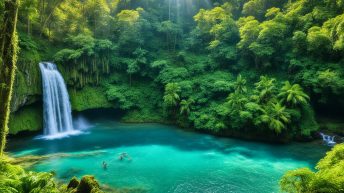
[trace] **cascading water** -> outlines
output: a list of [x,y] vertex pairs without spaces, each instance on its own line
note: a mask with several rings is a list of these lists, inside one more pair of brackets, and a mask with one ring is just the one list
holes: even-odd
[[71,111],[71,107],[67,90],[64,80],[62,76],[57,69],[56,65],[52,63],[48,62],[40,62],[39,65],[41,72],[42,76],[43,88],[43,107],[44,129],[44,135],[49,137],[58,136],[64,134],[73,133],[74,130],[73,127]]

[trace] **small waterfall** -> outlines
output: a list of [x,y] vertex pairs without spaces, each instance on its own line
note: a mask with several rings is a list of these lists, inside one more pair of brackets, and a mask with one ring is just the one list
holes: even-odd
[[65,83],[63,78],[57,69],[56,65],[52,63],[48,62],[40,62],[39,65],[42,74],[43,90],[43,108],[44,130],[44,135],[49,137],[58,136],[65,133],[70,133],[74,131],[72,122],[71,107],[67,90]]
[[323,134],[325,133],[320,133],[320,134],[322,137],[324,143],[329,146],[333,146],[337,143],[334,141],[335,136],[332,136],[332,137],[329,135]]

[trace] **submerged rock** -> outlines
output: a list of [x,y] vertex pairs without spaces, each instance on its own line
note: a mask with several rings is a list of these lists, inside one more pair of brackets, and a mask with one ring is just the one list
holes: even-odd
[[[59,153],[43,155],[28,155],[20,157],[16,157],[15,159],[10,159],[10,163],[14,164],[18,164],[24,167],[25,168],[30,168],[35,165],[47,160],[52,159],[56,159],[68,157],[78,158],[83,157],[93,156],[97,155],[102,154],[105,152],[100,150],[98,151],[90,152],[74,154],[64,153]],[[69,172],[71,176],[67,176],[65,177],[70,177],[75,175],[78,171],[79,173],[81,171],[77,169],[71,169]]]

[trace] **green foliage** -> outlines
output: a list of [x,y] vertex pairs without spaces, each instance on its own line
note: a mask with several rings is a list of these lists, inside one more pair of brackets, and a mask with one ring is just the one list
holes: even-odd
[[247,17],[243,17],[241,18],[237,21],[238,23],[240,35],[240,42],[237,44],[238,48],[243,49],[250,49],[248,48],[252,46],[251,45],[258,37],[261,28],[258,21],[253,17],[251,16]]
[[276,133],[280,133],[282,130],[286,128],[286,124],[290,122],[290,114],[286,111],[286,107],[283,106],[279,103],[275,103],[277,104],[272,104],[268,106],[264,109],[264,113],[261,117],[262,122],[266,123],[270,129],[275,131]]
[[59,184],[56,182],[52,173],[42,172],[38,172],[26,171],[20,166],[11,164],[9,158],[4,156],[0,158],[0,191],[4,193],[12,193],[16,192],[35,193],[41,192],[58,193],[64,193],[68,192],[83,193],[102,193],[102,192],[98,183],[93,176],[84,175],[80,181],[80,183],[74,176],[71,180],[67,186]]
[[[120,109],[125,113],[121,120],[128,122],[156,122],[175,123],[184,127],[199,129],[226,134],[237,133],[246,136],[253,134],[286,138],[290,136],[295,138],[304,137],[310,138],[319,127],[315,118],[317,113],[329,113],[321,111],[323,107],[329,108],[331,116],[344,107],[344,26],[344,0],[326,0],[322,1],[310,0],[285,1],[279,0],[248,0],[212,1],[215,7],[196,6],[203,1],[193,1],[193,8],[173,5],[169,14],[168,5],[161,0],[123,1],[89,0],[81,1],[73,0],[51,1],[24,0],[20,8],[19,15],[19,44],[20,48],[15,89],[9,128],[11,135],[27,129],[37,130],[43,127],[40,107],[26,106],[40,99],[41,86],[38,62],[44,60],[54,60],[63,74],[69,89],[73,110],[80,111],[97,108],[111,108]],[[343,145],[337,145],[326,157],[319,162],[315,170],[304,168],[287,172],[280,181],[281,191],[306,193],[321,192],[343,192],[344,150]],[[0,192],[67,192],[67,190],[59,190],[50,173],[26,172],[18,167],[0,163]],[[91,176],[81,180],[84,187],[76,185],[70,192],[99,191],[99,185]],[[343,133],[343,122],[332,121],[324,124],[320,127],[336,133]],[[0,11],[4,7],[0,0]],[[0,12],[0,20],[4,13]]]
[[308,49],[311,53],[312,52],[323,54],[328,54],[331,48],[331,41],[326,31],[322,30],[320,27],[314,26],[308,30],[307,40],[308,44]]
[[[224,116],[230,128],[241,129],[248,127],[252,127],[264,129],[269,129],[278,134],[282,132],[292,132],[292,130],[299,135],[308,136],[315,130],[318,128],[312,111],[306,105],[302,108],[290,109],[278,102],[278,97],[283,96],[283,86],[280,93],[278,90],[276,79],[265,76],[261,76],[259,81],[254,84],[256,88],[247,90],[245,85],[247,81],[239,74],[236,81],[234,84],[234,92],[230,93],[225,103],[226,109],[221,111],[220,115]],[[295,131],[292,127],[297,125],[297,129]],[[300,121],[301,115],[304,120]],[[284,131],[289,130],[291,131]]]
[[340,144],[335,146],[332,150],[328,152],[324,158],[319,161],[316,167],[317,171],[314,172],[307,168],[303,168],[295,170],[289,171],[283,176],[280,182],[281,190],[285,192],[295,193],[325,192],[329,192],[338,193],[344,191],[344,176],[342,172],[344,168],[344,145]]
[[179,96],[180,90],[180,88],[178,84],[176,83],[168,83],[167,85],[166,83],[165,90],[164,97],[163,97],[165,105],[170,107],[177,106],[179,102],[180,98]]
[[123,25],[128,25],[126,24],[133,25],[138,21],[139,17],[140,17],[139,12],[138,10],[122,10],[121,12],[117,14],[117,18],[120,23],[123,23]]
[[296,77],[300,81],[301,81],[303,85],[311,90],[313,95],[318,97],[317,103],[329,103],[331,99],[335,103],[340,104],[341,100],[339,96],[343,94],[343,86],[344,80],[342,71],[343,67],[339,64],[318,62],[318,61],[301,60],[297,62],[299,67],[296,68],[302,68]]
[[239,34],[237,25],[232,17],[232,13],[228,8],[230,7],[229,4],[225,4],[221,7],[216,7],[210,10],[201,9],[198,14],[195,15],[194,18],[197,23],[197,27],[200,32],[205,35],[212,39],[209,43],[208,48],[211,52],[213,57],[217,59],[224,60],[234,60],[237,54],[234,46],[229,44],[237,42]]
[[70,90],[70,92],[69,92],[72,108],[74,110],[79,111],[83,111],[88,109],[105,108],[109,108],[113,106],[113,104],[107,100],[107,97],[105,93],[105,89],[104,89],[100,87],[94,88],[96,87],[84,87],[83,89],[79,90]]
[[301,109],[301,114],[302,120],[300,124],[301,135],[304,136],[310,136],[311,134],[319,129],[319,126],[315,118],[315,114],[311,106],[309,104],[307,105],[303,105]]
[[171,49],[175,50],[176,48],[177,40],[178,36],[180,36],[182,32],[182,31],[181,27],[177,24],[172,22],[173,21],[167,20],[169,21],[164,21],[160,23],[161,24],[157,26],[158,33],[159,32],[163,33],[166,37],[167,48]]
[[180,103],[180,114],[184,114],[189,115],[190,113],[191,107],[195,101],[191,98],[187,100],[183,99]]
[[182,67],[166,67],[168,68],[164,68],[159,74],[156,80],[164,84],[166,84],[170,82],[176,81],[180,81],[186,79],[188,76],[188,72],[186,68]]
[[44,173],[26,172],[19,166],[12,165],[3,157],[0,161],[0,179],[1,177],[0,186],[0,191],[5,193],[20,192],[27,192],[31,193],[38,192],[47,192],[56,193],[63,192],[59,190],[57,185],[53,178],[53,175],[50,173]]
[[122,118],[121,116],[121,121],[125,122],[126,123],[169,123],[171,122],[167,119],[166,118],[163,113],[162,110],[159,110],[151,108],[145,108],[143,109],[132,109],[128,111],[127,112]]
[[234,88],[236,93],[241,94],[246,93],[247,91],[246,84],[246,80],[239,74],[237,77],[237,79],[235,83],[234,84]]
[[[19,23],[21,52],[19,62],[26,65],[19,65],[17,83],[18,87],[14,106],[18,107],[36,100],[41,91],[32,85],[41,85],[36,63],[41,60],[51,60],[51,53],[56,52],[53,57],[70,88],[72,105],[75,110],[109,107],[121,109],[126,113],[123,119],[133,122],[138,121],[171,121],[183,126],[220,132],[240,131],[249,128],[256,132],[279,134],[279,136],[309,136],[318,128],[313,109],[343,107],[344,85],[343,49],[344,45],[343,17],[344,5],[342,0],[311,1],[307,0],[290,1],[278,0],[250,0],[212,1],[214,7],[210,7],[199,1],[192,2],[192,6],[180,6],[157,0],[123,1],[88,0],[84,2],[69,0],[55,2],[48,0],[44,1],[42,6],[37,0],[29,0],[20,8]],[[232,74],[240,74],[235,79]]]
[[122,85],[115,84],[107,85],[105,94],[108,101],[110,101],[114,104],[113,106],[117,107],[123,110],[139,110],[152,109],[156,108],[159,104],[159,100],[162,96],[161,93],[154,89],[155,84],[148,85],[136,83],[130,87],[126,84],[120,84]]
[[308,99],[309,101],[309,96],[303,92],[303,90],[301,86],[297,84],[292,85],[288,82],[290,81],[286,81],[284,85],[281,89],[281,91],[279,95],[277,96],[281,97],[281,101],[287,105],[295,106],[301,104],[307,104]]
[[209,107],[202,108],[197,111],[192,111],[189,116],[189,120],[193,122],[195,128],[200,129],[206,129],[204,130],[211,128],[211,131],[217,132],[221,130],[226,128],[226,126],[224,122],[220,117],[218,112],[217,112],[221,106],[215,103],[213,103],[209,105]]
[[310,169],[306,168],[302,168],[300,169],[289,171],[283,176],[280,182],[280,184],[282,191],[286,192],[295,193],[304,193],[309,192],[308,190],[310,189],[309,185],[312,180],[314,174]]
[[73,49],[67,48],[68,49],[63,49],[56,53],[54,57],[57,62],[68,63],[68,65],[64,67],[69,71],[67,78],[70,84],[74,85],[75,87],[80,88],[88,84],[98,84],[101,80],[101,74],[109,74],[110,62],[110,53],[113,48],[111,41],[104,39],[95,39],[89,35],[80,34],[76,36],[72,36],[66,39]]
[[267,102],[271,101],[274,96],[276,93],[276,87],[275,83],[276,79],[267,77],[268,76],[261,76],[259,82],[255,83],[255,89],[257,96],[258,103],[262,104],[266,104]]

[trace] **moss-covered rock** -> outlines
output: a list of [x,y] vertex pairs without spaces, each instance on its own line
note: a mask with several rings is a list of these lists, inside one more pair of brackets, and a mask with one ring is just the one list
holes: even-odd
[[76,111],[81,111],[89,109],[104,108],[109,108],[113,106],[112,103],[109,102],[106,97],[105,92],[101,87],[84,87],[83,89],[79,90],[70,90],[69,93],[72,106],[72,109]]
[[73,177],[70,181],[67,186],[67,189],[73,189],[77,188],[80,183],[78,179],[75,177]]
[[13,99],[11,103],[11,111],[14,112],[18,110],[21,107],[25,105],[29,105],[39,100],[39,96],[41,95],[41,83],[40,76],[38,73],[38,64],[36,65],[30,65],[29,66],[24,68],[30,68],[31,70],[26,69],[22,68],[16,71],[16,77],[14,85],[14,88]]
[[99,183],[95,180],[93,176],[87,175],[85,176],[83,176],[80,182],[80,183],[77,188],[76,193],[101,193],[102,191],[100,189]]
[[9,127],[9,133],[12,134],[17,134],[18,132],[25,131],[37,131],[42,129],[43,127],[43,116],[42,107],[38,105],[31,105],[22,108],[16,112],[11,114],[10,116]]

